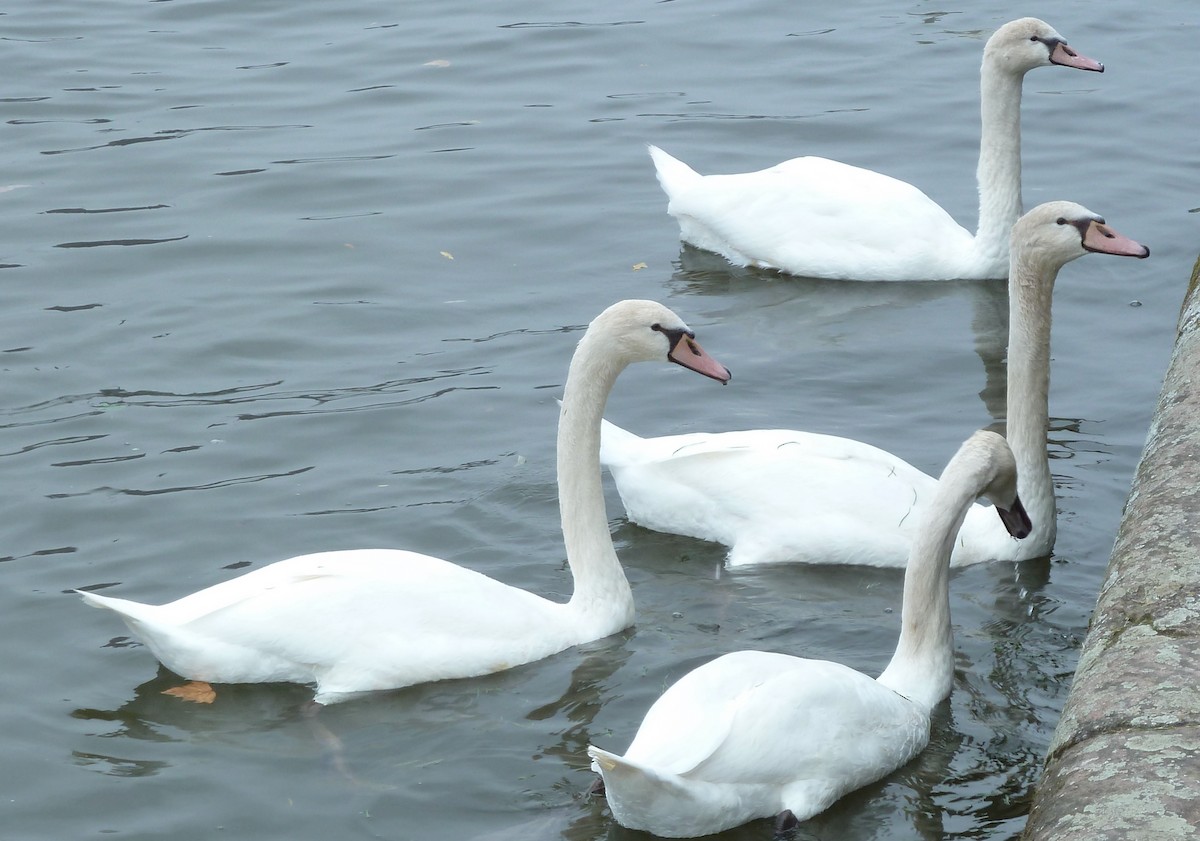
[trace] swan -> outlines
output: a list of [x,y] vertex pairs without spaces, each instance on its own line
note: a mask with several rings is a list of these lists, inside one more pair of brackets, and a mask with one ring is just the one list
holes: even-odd
[[703,176],[655,146],[649,146],[659,181],[669,200],[668,213],[677,218],[683,242],[721,255],[734,265],[760,267],[806,277],[887,281],[1003,278],[1008,267],[1008,232],[1021,213],[1020,105],[1023,75],[1032,68],[1052,64],[1103,73],[1103,65],[1074,51],[1050,25],[1032,17],[1006,23],[987,40],[981,70],[981,142],[978,166],[979,224],[974,236],[917,187],[882,174],[820,157],[798,157],[758,172]]
[[722,831],[756,818],[780,815],[785,825],[807,819],[827,808],[845,794],[880,778],[915,757],[928,744],[931,710],[952,691],[954,657],[949,598],[949,557],[955,535],[975,497],[986,494],[994,503],[1001,522],[1018,539],[1028,533],[1030,523],[1018,497],[1016,460],[1002,436],[981,430],[968,439],[944,468],[933,502],[923,513],[905,574],[899,643],[889,665],[876,680],[840,663],[754,650],[728,653],[684,675],[651,706],[624,757],[589,745],[588,752],[600,776],[613,817],[621,825],[667,837],[693,837]]
[[316,685],[315,702],[328,705],[368,691],[398,688],[416,683],[488,674],[550,656],[569,647],[613,634],[633,624],[634,600],[609,535],[598,456],[601,413],[619,372],[635,361],[669,360],[724,383],[731,377],[727,369],[703,351],[682,319],[660,303],[633,300],[612,305],[591,322],[573,354],[561,404],[557,444],[557,469],[562,530],[575,590],[567,604],[554,602],[438,558],[404,550],[372,549],[321,552],[279,561],[163,605],[149,605],[77,590],[88,605],[113,610],[167,668],[187,678],[215,683],[288,682]]
[[[610,469],[629,520],[648,528],[717,542],[729,547],[729,567],[782,561],[903,567],[919,518],[936,489],[936,480],[893,454],[866,443],[842,437],[783,429],[698,433],[644,439],[605,421],[600,460]],[[1013,542],[982,504],[970,509],[953,551],[952,565],[961,566],[990,560],[1011,561],[1047,556],[1057,535],[1054,489],[1046,450],[1052,291],[1059,268],[1089,251],[1146,258],[1150,250],[1110,229],[1102,218],[1076,203],[1050,202],[1034,208],[1012,227],[1009,288],[1010,328],[1007,369],[1007,436],[1018,461],[1022,497],[1036,525],[1028,540]]]

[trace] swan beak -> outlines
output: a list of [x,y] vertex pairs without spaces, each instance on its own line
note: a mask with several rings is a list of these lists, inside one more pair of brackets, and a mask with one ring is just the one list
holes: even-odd
[[1103,64],[1076,52],[1064,42],[1060,41],[1054,45],[1049,60],[1053,64],[1084,70],[1099,72],[1104,72]]
[[1087,251],[1123,256],[1132,256],[1138,258],[1148,257],[1150,252],[1148,247],[1118,233],[1099,220],[1091,220],[1083,231],[1082,245]]
[[1017,539],[1022,539],[1028,536],[1032,529],[1032,523],[1018,496],[1014,498],[1013,504],[1007,509],[997,505],[995,508],[1002,522],[1011,536]]
[[731,378],[731,374],[728,369],[706,353],[700,345],[689,335],[683,333],[668,355],[668,359],[689,369],[719,381],[723,384],[727,383]]

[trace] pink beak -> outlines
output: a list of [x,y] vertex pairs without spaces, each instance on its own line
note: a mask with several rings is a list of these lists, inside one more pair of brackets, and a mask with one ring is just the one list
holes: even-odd
[[1089,223],[1084,231],[1082,241],[1083,247],[1089,251],[1122,256],[1131,256],[1139,258],[1149,257],[1149,248],[1116,232],[1100,221],[1093,220]]
[[725,384],[731,379],[731,374],[728,369],[706,353],[700,345],[690,336],[683,334],[667,356],[669,360]]
[[1050,59],[1051,63],[1083,70],[1099,72],[1104,72],[1103,64],[1076,52],[1064,42],[1059,41],[1051,52]]

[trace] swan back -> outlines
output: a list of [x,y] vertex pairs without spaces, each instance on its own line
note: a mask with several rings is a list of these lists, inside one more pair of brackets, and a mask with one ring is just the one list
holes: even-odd
[[[920,513],[931,504],[938,480],[888,451],[853,439],[795,430],[751,430],[642,438],[606,422],[600,461],[610,469],[629,519],[645,527],[717,542],[729,547],[728,567],[770,563],[847,564],[903,568],[917,531]],[[973,506],[952,553],[953,565],[1023,558],[1024,546],[1013,542],[989,506]]]
[[826,809],[844,794],[878,779],[908,761],[928,743],[929,714],[860,672],[838,663],[760,651],[737,651],[712,660],[680,678],[652,705],[624,757],[590,745],[593,768],[603,776],[608,804],[618,824],[664,837],[693,837],[707,835],[789,809],[800,821]]

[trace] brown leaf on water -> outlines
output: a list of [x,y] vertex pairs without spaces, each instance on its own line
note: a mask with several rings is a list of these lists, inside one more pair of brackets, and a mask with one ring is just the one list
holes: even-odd
[[161,694],[173,696],[189,702],[204,704],[210,704],[214,702],[216,697],[216,692],[209,683],[201,681],[190,681],[182,685],[163,690]]

